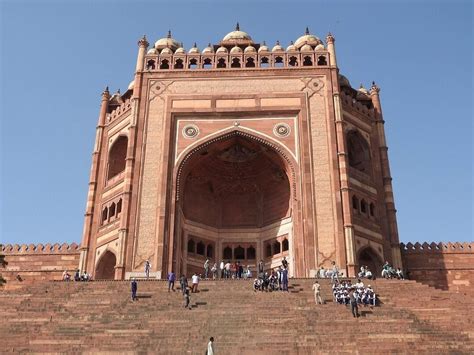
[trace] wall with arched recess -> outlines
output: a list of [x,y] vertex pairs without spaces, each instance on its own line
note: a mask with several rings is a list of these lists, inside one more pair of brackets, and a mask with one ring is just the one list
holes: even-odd
[[414,243],[416,244],[409,243],[405,244],[401,243],[401,253],[404,267],[409,273],[410,279],[441,289],[447,289],[462,292],[469,292],[474,293],[474,242],[466,243]]
[[[71,275],[78,268],[79,262],[79,246],[75,243],[69,244],[65,243],[56,245],[46,244],[30,244],[28,245],[8,244],[0,246],[0,253],[5,256],[4,259],[6,263],[3,267],[0,264],[0,273],[7,282],[5,287],[16,287],[36,281],[55,280],[61,280],[64,270],[68,270]],[[15,279],[19,274],[23,281],[20,282]]]

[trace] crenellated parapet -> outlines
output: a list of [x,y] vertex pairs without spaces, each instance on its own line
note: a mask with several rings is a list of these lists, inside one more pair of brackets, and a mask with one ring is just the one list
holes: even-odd
[[453,242],[443,243],[444,242],[437,243],[433,242],[429,244],[426,242],[422,243],[416,242],[418,243],[406,243],[408,244],[401,243],[400,245],[401,249],[404,254],[411,253],[474,253],[474,242],[462,242],[464,243],[457,242],[451,243]]
[[117,107],[111,112],[107,114],[106,120],[107,124],[113,121],[124,114],[129,112],[131,109],[131,100],[127,98],[124,102]]
[[2,252],[6,255],[31,254],[69,254],[79,252],[79,245],[75,243],[68,244],[67,242],[62,244],[56,243],[52,245],[48,243],[44,245],[40,243],[41,244],[10,244],[2,245]]

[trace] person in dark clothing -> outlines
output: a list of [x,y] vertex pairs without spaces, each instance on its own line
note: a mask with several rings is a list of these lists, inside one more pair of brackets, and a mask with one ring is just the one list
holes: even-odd
[[238,263],[238,278],[241,279],[242,277],[243,271],[243,267],[241,263],[239,261]]
[[263,260],[259,260],[261,261],[258,264],[258,272],[257,276],[259,277],[263,277],[264,269],[264,265]]
[[180,278],[180,285],[183,296],[184,295],[188,286],[188,282],[186,277],[183,273]]
[[190,309],[191,309],[190,302],[190,297],[189,290],[186,286],[183,293],[185,301],[185,306],[183,307]]
[[171,289],[174,293],[175,292],[174,285],[176,277],[173,271],[171,271],[168,275],[168,291],[169,293]]
[[80,273],[79,269],[77,270],[76,271],[74,277],[74,281],[80,281]]
[[358,317],[360,316],[358,310],[357,298],[355,297],[354,290],[351,290],[349,296],[349,300],[351,308],[351,312],[352,312],[354,318]]
[[131,290],[132,296],[131,294],[132,300],[133,301],[134,301],[138,299],[137,296],[137,283],[135,279],[132,279],[131,286]]
[[282,265],[284,269],[288,269],[288,260],[287,262],[286,257],[284,257],[282,261]]

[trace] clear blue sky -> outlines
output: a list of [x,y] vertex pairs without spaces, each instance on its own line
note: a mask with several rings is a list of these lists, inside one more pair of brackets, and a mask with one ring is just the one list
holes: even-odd
[[472,92],[473,10],[471,1],[306,1],[231,1],[202,2],[168,1],[5,1],[1,2],[1,224],[1,242],[8,243],[80,242],[94,136],[102,90],[107,84],[113,90],[126,88],[132,78],[137,52],[137,40],[145,33],[152,43],[172,29],[174,37],[190,48],[195,40],[201,49],[209,42],[216,43],[240,21],[241,29],[249,32],[256,41],[272,44],[277,40],[286,45],[303,33],[305,26],[323,39],[329,30],[335,35],[339,67],[355,88],[362,82],[367,87],[373,79],[380,85],[398,217],[399,233],[402,241],[473,241],[473,127]]

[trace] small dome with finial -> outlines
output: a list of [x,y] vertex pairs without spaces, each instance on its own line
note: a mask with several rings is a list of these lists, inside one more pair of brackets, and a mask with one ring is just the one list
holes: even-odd
[[196,43],[194,43],[193,47],[189,50],[188,54],[199,54],[200,52],[200,50],[198,48]]
[[228,53],[228,51],[226,47],[221,46],[221,47],[218,48],[216,52],[218,54],[224,54]]
[[241,48],[236,44],[230,51],[231,54],[239,54],[243,52]]
[[306,43],[312,47],[314,47],[318,45],[318,44],[322,44],[322,41],[317,37],[311,34],[310,33],[308,27],[306,27],[305,34],[297,39],[295,42],[295,47],[299,49],[303,47]]
[[294,45],[293,41],[291,41],[289,46],[287,47],[286,51],[289,52],[293,52],[297,51],[296,47]]
[[259,53],[269,52],[269,47],[267,46],[265,41],[263,41],[262,45],[259,47],[258,52]]
[[306,44],[302,46],[300,50],[302,52],[312,52],[313,50],[313,48],[308,44]]
[[238,22],[237,23],[235,29],[235,30],[229,33],[222,39],[221,44],[222,45],[241,44],[239,45],[249,44],[253,44],[253,40],[249,34],[245,32],[240,30],[240,26]]
[[277,39],[276,45],[272,48],[272,52],[283,52],[284,50],[282,46],[281,46],[279,41]]
[[203,49],[202,54],[207,54],[214,53],[214,50],[210,42],[207,47]]
[[158,50],[166,48],[171,48],[169,49],[175,50],[180,47],[180,43],[174,39],[172,38],[171,31],[168,31],[168,33],[167,37],[159,39],[155,44],[154,47]]
[[158,51],[154,48],[152,48],[148,50],[147,53],[147,54],[151,55],[156,54],[158,54]]
[[127,90],[133,90],[135,81],[133,79],[129,84]]
[[253,45],[249,45],[244,49],[244,53],[248,54],[255,53],[257,52],[255,48],[256,47],[251,46]]
[[346,87],[351,88],[351,85],[348,79],[344,75],[340,74],[338,74],[339,83],[341,87]]
[[315,48],[314,50],[317,51],[324,51],[325,49],[324,45],[322,44],[318,44]]

